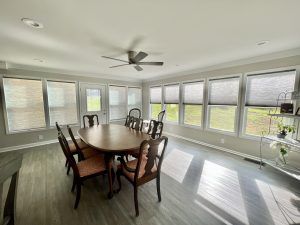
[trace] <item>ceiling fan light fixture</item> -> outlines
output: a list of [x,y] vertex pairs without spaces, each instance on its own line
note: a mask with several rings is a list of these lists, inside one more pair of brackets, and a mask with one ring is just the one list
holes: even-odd
[[22,18],[21,21],[28,26],[36,29],[40,29],[44,27],[42,23],[39,22],[29,18]]

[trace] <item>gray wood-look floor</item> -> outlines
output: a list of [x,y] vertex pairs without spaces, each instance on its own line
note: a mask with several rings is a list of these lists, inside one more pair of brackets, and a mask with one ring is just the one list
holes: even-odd
[[54,144],[36,148],[25,151],[19,181],[17,207],[17,220],[19,225],[70,225],[87,225],[136,224],[147,225],[178,224],[182,225],[189,224],[205,224],[209,225],[220,224],[231,224],[236,225],[241,224],[266,225],[300,224],[300,184],[295,180],[285,176],[271,168],[266,167],[259,171],[257,165],[232,155],[198,145],[173,138],[171,137],[163,165],[161,181],[162,202],[158,204],[156,192],[155,180],[139,188],[139,197],[140,215],[137,219],[134,215],[133,188],[124,178],[122,191],[109,201],[106,197],[108,187],[107,178],[100,177],[86,181],[82,189],[82,197],[78,209],[74,211],[73,206],[76,196],[70,192],[72,181],[72,173],[67,177],[64,165],[65,159],[58,145]]

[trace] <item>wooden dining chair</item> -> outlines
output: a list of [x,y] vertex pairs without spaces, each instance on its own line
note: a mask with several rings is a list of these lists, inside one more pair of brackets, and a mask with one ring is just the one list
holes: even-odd
[[153,138],[151,139],[155,139],[161,137],[163,129],[163,122],[154,120],[151,120],[149,124],[148,131],[147,129],[147,134],[148,134]]
[[134,117],[132,116],[127,115],[125,122],[124,126],[125,125],[127,127],[131,127],[133,122]]
[[[81,186],[85,180],[96,176],[103,175],[107,174],[107,171],[105,161],[103,156],[101,155],[97,155],[87,159],[81,161],[77,163],[76,162],[70,150],[67,142],[65,137],[62,132],[59,132],[58,137],[59,142],[67,159],[69,163],[72,168],[74,177],[73,179],[73,183],[71,191],[74,192],[74,191],[76,187],[76,198],[74,206],[74,209],[77,209],[80,200],[81,194]],[[114,172],[112,168],[112,173],[114,176]]]
[[[134,200],[136,216],[139,216],[138,197],[138,187],[156,178],[157,191],[158,199],[159,203],[161,201],[160,182],[160,177],[161,167],[163,160],[165,150],[168,143],[168,137],[162,137],[157,139],[146,140],[141,143],[138,158],[127,162],[124,160],[124,156],[117,158],[120,162],[117,172],[117,178],[119,187],[116,191],[117,194],[120,191],[122,186],[120,177],[123,176],[134,186]],[[159,147],[161,143],[163,143],[163,147],[161,152],[159,152]]]
[[[92,114],[94,115],[84,115],[83,118],[83,122],[84,128],[86,127],[91,127],[95,125],[95,122],[97,126],[98,124],[99,126],[99,118],[97,114]],[[88,122],[88,126],[87,126],[86,122]],[[96,121],[95,120],[96,118]]]
[[138,118],[141,118],[141,110],[138,108],[134,108],[130,110],[128,114],[130,116]]
[[163,122],[163,119],[165,114],[165,110],[161,111],[158,115],[158,120],[159,122]]
[[143,119],[138,118],[134,117],[133,117],[131,121],[130,128],[135,129],[137,131],[141,131],[143,126]]

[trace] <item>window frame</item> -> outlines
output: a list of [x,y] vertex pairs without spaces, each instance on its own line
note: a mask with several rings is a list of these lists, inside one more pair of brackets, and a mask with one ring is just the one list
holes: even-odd
[[[80,126],[80,103],[79,83],[78,81],[61,79],[52,79],[44,78],[43,81],[44,79],[43,85],[46,87],[43,87],[44,99],[47,99],[45,100],[44,101],[45,107],[45,112],[47,127],[49,129],[56,129],[55,125],[51,126],[50,123],[50,110],[48,102],[48,87],[47,82],[53,82],[70,83],[74,83],[75,85],[76,102],[77,118],[77,122],[72,124],[67,124],[72,127],[75,126]],[[67,125],[62,125],[60,126],[64,127]]]
[[[148,89],[149,91],[148,101],[149,105],[149,115],[148,117],[150,120],[153,119],[152,116],[152,110],[151,95],[151,88],[153,88],[160,87],[161,89],[161,112],[164,108],[163,101],[163,85],[152,85],[151,87],[150,85]],[[159,104],[157,103],[152,103],[155,104]]]
[[[169,83],[166,83],[162,85],[162,109],[165,110],[166,110],[166,114],[164,118],[164,123],[174,125],[181,125],[183,120],[182,109],[182,82],[173,82]],[[178,120],[177,122],[169,121],[167,119],[167,113],[165,99],[165,94],[166,92],[165,87],[167,86],[171,86],[173,85],[178,85],[179,90],[178,97],[178,103],[176,103],[178,106]],[[175,104],[173,103],[168,103],[171,104]]]
[[[206,79],[198,79],[194,80],[189,80],[183,81],[180,83],[181,87],[180,89],[181,103],[181,111],[179,110],[180,114],[181,112],[182,122],[179,124],[182,126],[190,128],[199,129],[203,130],[203,129],[205,126],[204,122],[205,123],[204,119],[205,115],[205,108],[206,110],[205,102],[206,84]],[[185,118],[185,113],[184,94],[184,85],[186,84],[199,83],[202,82],[203,84],[203,90],[202,97],[203,99],[202,104],[196,104],[194,105],[202,106],[201,124],[202,125],[197,125],[187,124],[184,122]],[[187,105],[189,105],[188,103]]]
[[[241,99],[242,95],[244,94],[242,90],[243,80],[243,75],[242,73],[238,73],[236,74],[231,74],[219,76],[215,76],[206,78],[206,89],[205,87],[206,92],[206,96],[205,103],[206,107],[205,114],[205,125],[204,130],[207,131],[224,134],[227,135],[237,137],[239,136],[240,117]],[[236,106],[234,122],[234,130],[233,132],[209,127],[210,115],[210,106],[217,106],[215,105],[210,105],[209,103],[210,93],[209,86],[209,82],[212,80],[230,79],[231,78],[238,78],[239,81],[238,90],[237,104]],[[227,105],[218,105],[221,107]]]
[[[287,67],[284,67],[262,70],[248,72],[243,74],[243,97],[241,100],[241,106],[242,106],[240,111],[241,117],[240,115],[239,138],[243,138],[256,141],[260,141],[261,137],[257,135],[253,135],[249,134],[246,133],[247,115],[246,109],[250,108],[252,108],[247,106],[246,105],[247,81],[247,77],[250,76],[258,75],[266,73],[278,73],[289,70],[295,70],[296,74],[295,78],[294,89],[295,91],[299,91],[300,86],[299,81],[300,83],[300,66],[291,66]],[[300,106],[300,103],[296,102],[296,107]],[[268,107],[263,107],[266,108],[270,108]]]

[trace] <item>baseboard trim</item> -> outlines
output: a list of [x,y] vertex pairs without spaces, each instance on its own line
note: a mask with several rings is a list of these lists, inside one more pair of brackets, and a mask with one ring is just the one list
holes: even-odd
[[[0,153],[4,152],[8,152],[13,151],[24,149],[35,147],[51,144],[56,143],[58,143],[58,140],[56,139],[52,139],[54,140],[51,140],[39,142],[32,143],[20,145],[6,147],[0,148]],[[67,140],[71,140],[70,136],[69,138],[68,136]],[[75,137],[76,139],[79,137]]]
[[233,154],[239,156],[243,158],[248,158],[254,160],[259,160],[260,162],[260,158],[258,157],[243,153],[230,149],[215,145],[211,144],[201,141],[189,138],[172,133],[167,132],[163,132],[164,134],[177,138],[184,140],[201,145],[209,147],[222,151]]

